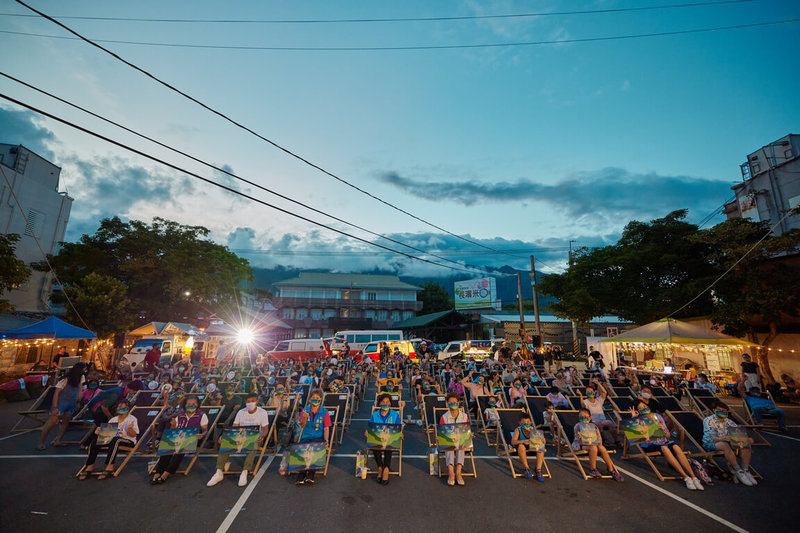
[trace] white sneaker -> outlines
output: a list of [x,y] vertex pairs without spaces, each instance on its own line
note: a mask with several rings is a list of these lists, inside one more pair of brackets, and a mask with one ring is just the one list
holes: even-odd
[[743,470],[748,479],[751,483],[753,486],[757,486],[758,482],[751,472],[748,470]]
[[215,473],[212,477],[207,483],[207,487],[211,487],[221,482],[224,478],[224,474],[222,470],[217,469]]
[[736,471],[736,476],[739,481],[746,486],[752,486],[752,484],[747,474],[747,473],[740,469]]
[[696,478],[692,478],[694,484],[696,489],[700,491],[704,491],[704,488],[700,479]]
[[686,487],[690,490],[696,490],[696,487],[691,477],[686,477],[684,479]]
[[248,481],[248,474],[247,470],[244,470],[240,475],[238,486],[243,487],[247,485]]

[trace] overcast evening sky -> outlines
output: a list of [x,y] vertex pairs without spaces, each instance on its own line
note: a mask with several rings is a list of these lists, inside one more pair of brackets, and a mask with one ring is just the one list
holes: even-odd
[[[581,245],[612,244],[630,219],[649,220],[686,207],[697,223],[732,196],[731,186],[742,179],[738,168],[748,153],[788,133],[800,133],[800,22],[725,31],[598,42],[444,50],[344,51],[250,51],[105,44],[113,51],[324,168],[434,224],[499,249],[548,248],[537,253],[549,268],[563,268],[570,239]],[[3,71],[256,182],[358,224],[425,249],[480,250],[380,204],[240,130],[83,42],[0,33]],[[100,218],[113,215],[150,220],[154,215],[211,228],[215,240],[236,250],[365,250],[364,246],[206,185],[12,105],[0,101],[0,142],[23,143],[63,167],[61,185],[74,199],[67,240],[95,230]],[[632,12],[461,21],[304,24],[181,23],[71,20],[63,22],[91,38],[164,43],[298,47],[367,47],[469,44],[573,39],[686,30],[800,18],[800,1],[757,0],[749,2]],[[680,0],[617,0],[296,2],[140,1],[134,3],[30,0],[31,5],[51,15],[215,19],[324,19],[459,16],[583,10],[685,3]],[[0,91],[228,184],[231,180],[0,77]],[[353,269],[391,265],[408,274],[447,272],[378,255],[328,256],[243,254],[254,264]],[[0,30],[56,35],[67,33],[45,19],[6,16],[30,13],[13,1],[0,2]],[[473,264],[525,266],[506,256],[478,255],[465,257]],[[297,212],[298,208],[244,185],[238,188]]]

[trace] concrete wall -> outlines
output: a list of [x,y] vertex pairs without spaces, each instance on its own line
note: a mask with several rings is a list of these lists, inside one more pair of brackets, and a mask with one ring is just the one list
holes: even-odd
[[[0,232],[20,234],[16,249],[17,257],[27,264],[43,260],[43,254],[54,254],[57,250],[58,242],[63,241],[73,199],[58,190],[60,168],[23,147],[0,143],[0,165],[22,207],[23,216],[5,179],[0,179]],[[3,295],[20,311],[49,311],[48,300],[51,288],[50,274],[33,272],[28,282],[18,289]]]

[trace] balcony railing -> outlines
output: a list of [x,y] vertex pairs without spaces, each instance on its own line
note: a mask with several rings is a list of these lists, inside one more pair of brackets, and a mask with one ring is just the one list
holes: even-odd
[[357,309],[394,310],[407,311],[405,310],[418,311],[422,310],[422,302],[416,301],[376,300],[312,298],[280,297],[276,297],[272,299],[273,305],[279,309],[288,307],[295,308],[301,308],[340,309],[344,308]]

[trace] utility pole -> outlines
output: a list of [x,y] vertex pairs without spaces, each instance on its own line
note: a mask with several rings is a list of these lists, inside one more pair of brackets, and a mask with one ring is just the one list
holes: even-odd
[[520,325],[519,334],[521,338],[522,348],[522,352],[527,355],[527,346],[525,329],[524,318],[523,302],[521,290],[521,276],[520,272],[517,272],[518,300],[520,319]]
[[534,310],[535,320],[536,333],[539,337],[541,342],[543,341],[542,334],[540,319],[537,290],[536,291],[535,263],[534,256],[532,255],[530,256],[531,268],[531,272],[530,274],[531,278],[532,294]]

